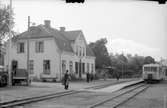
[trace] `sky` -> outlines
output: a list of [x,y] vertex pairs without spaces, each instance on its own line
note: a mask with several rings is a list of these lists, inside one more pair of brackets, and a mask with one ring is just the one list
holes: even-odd
[[[78,30],[78,29],[82,30],[87,41],[87,43],[94,42],[101,38],[107,38],[108,41],[107,46],[109,53],[122,53],[126,54],[129,53],[133,55],[136,54],[144,56],[152,56],[158,61],[161,57],[167,59],[167,4],[160,5],[156,2],[143,1],[131,0],[88,0],[83,4],[72,3],[68,4],[61,0],[13,0],[14,18],[15,25],[14,30],[21,33],[27,29],[27,19],[29,15],[31,17],[31,21],[37,24],[43,24],[44,20],[51,20],[51,26],[55,28],[59,29],[59,27],[66,27],[66,30]],[[9,3],[9,0],[3,0],[4,3]]]

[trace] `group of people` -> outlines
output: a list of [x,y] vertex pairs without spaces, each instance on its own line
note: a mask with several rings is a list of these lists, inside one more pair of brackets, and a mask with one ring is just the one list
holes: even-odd
[[86,75],[87,82],[89,83],[89,81],[93,81],[93,74],[91,73],[92,74],[88,73]]
[[[65,72],[62,82],[63,80],[62,84],[64,85],[64,89],[67,90],[69,87],[70,76],[68,72],[68,70],[66,70],[66,74]],[[92,74],[88,73],[86,75],[87,82],[89,83],[89,81],[93,81],[93,74],[91,73]]]

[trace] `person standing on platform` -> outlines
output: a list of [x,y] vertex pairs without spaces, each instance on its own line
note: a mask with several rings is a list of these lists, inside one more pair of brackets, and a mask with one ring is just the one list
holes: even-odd
[[89,72],[87,72],[86,77],[88,84],[89,82],[90,77]]
[[116,75],[117,82],[118,80],[119,82],[119,77],[120,77],[118,72]]
[[93,71],[90,76],[90,80],[92,83],[93,79]]
[[68,73],[68,69],[64,75],[64,88],[67,90],[69,86],[69,83],[70,77]]

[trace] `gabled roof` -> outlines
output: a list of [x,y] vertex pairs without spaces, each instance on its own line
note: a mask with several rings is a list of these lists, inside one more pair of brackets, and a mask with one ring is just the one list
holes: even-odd
[[[71,42],[75,41],[76,39],[82,31],[81,30],[69,31],[60,31],[56,29],[52,28],[45,27],[44,25],[37,25],[39,26],[34,26],[30,27],[29,32],[28,34],[28,31],[26,31],[17,36],[17,39],[21,39],[34,38],[44,38],[51,37],[55,39],[56,43],[60,50],[66,51],[69,52],[73,52],[72,45],[71,47]],[[86,51],[87,49],[86,54],[88,56],[94,56],[94,54],[92,50],[87,46]]]
[[82,31],[80,30],[76,30],[74,31],[70,31],[62,32],[66,38],[72,41],[76,40],[76,39]]

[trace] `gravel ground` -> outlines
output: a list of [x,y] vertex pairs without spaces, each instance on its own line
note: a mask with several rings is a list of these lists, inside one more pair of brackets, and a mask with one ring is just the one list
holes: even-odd
[[[56,99],[52,99],[39,102],[31,104],[28,104],[20,108],[85,108],[93,103],[96,103],[103,98],[105,99],[105,98],[109,96],[113,96],[113,93],[103,92],[92,92],[87,91],[80,93],[58,98]],[[151,87],[147,89],[147,90],[136,96],[135,97],[119,107],[120,108],[167,108],[167,81],[162,82],[157,84],[152,84]],[[110,106],[100,106],[106,108],[110,108]]]
[[[91,91],[87,90],[89,91],[83,91],[79,93],[65,96],[57,98],[55,98],[47,100],[34,103],[30,104],[24,105],[24,108],[86,108],[90,105],[101,102],[103,100],[105,100],[114,96],[115,93],[115,95],[118,94],[113,92],[113,93],[108,91],[108,90],[105,93],[104,89],[102,93],[102,91],[93,90]],[[116,87],[114,85],[112,86],[110,86],[110,88],[115,89],[112,87]],[[124,86],[126,84],[119,84],[120,86]],[[109,87],[106,88],[107,89],[109,89]]]
[[120,108],[167,108],[167,80],[165,81],[164,81],[160,83],[156,84],[152,84],[150,88],[147,89],[147,90],[133,98],[133,99],[130,100],[126,103],[119,107]]

